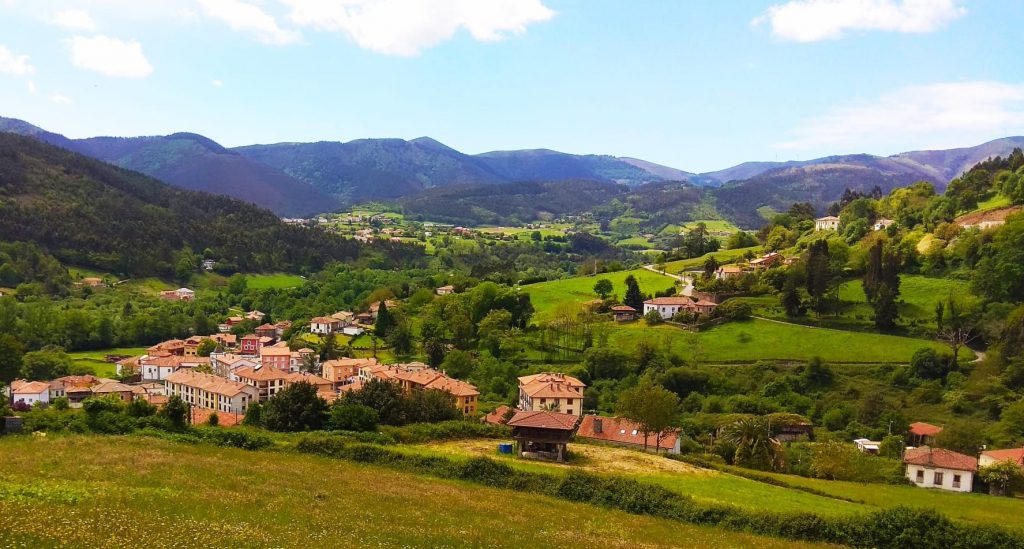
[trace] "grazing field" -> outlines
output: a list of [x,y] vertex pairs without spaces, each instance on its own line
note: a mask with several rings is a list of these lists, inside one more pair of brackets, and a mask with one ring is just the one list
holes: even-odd
[[751,247],[749,248],[740,248],[709,253],[699,257],[674,261],[665,264],[665,269],[667,272],[677,274],[683,271],[702,268],[706,260],[713,256],[720,263],[728,263],[733,262],[745,255],[748,251],[758,255],[762,250],[758,247]]
[[578,443],[569,446],[573,458],[570,464],[556,464],[522,460],[506,455],[496,454],[496,440],[467,440],[401,448],[411,452],[452,457],[488,456],[526,471],[564,472],[576,466],[593,473],[619,475],[643,482],[657,485],[702,501],[733,505],[754,510],[801,511],[833,516],[872,510],[865,506],[763,483],[733,475],[696,467],[660,456],[612,446]]
[[652,294],[656,291],[662,291],[673,286],[677,282],[673,278],[643,269],[629,270],[563,279],[523,286],[521,290],[528,293],[537,312],[534,319],[542,321],[549,319],[559,303],[567,302],[578,303],[585,303],[599,298],[592,288],[599,279],[607,279],[613,283],[613,294],[619,295],[620,300],[625,294],[625,280],[630,274],[636,278],[642,292],[646,294]]
[[81,351],[68,353],[73,362],[77,365],[87,366],[93,369],[96,376],[110,378],[116,377],[116,365],[105,361],[106,355],[115,355],[138,356],[146,353],[146,347],[123,347],[121,348],[113,348],[94,351]]
[[740,230],[737,226],[726,220],[715,219],[711,220],[698,220],[684,223],[681,230],[686,231],[692,229],[699,223],[704,223],[708,232],[720,234],[729,234],[737,232]]
[[[610,345],[628,349],[635,347],[638,341],[645,339],[662,346],[670,345],[675,352],[700,362],[747,362],[760,360],[805,361],[817,356],[828,362],[845,363],[908,363],[914,352],[923,347],[944,348],[936,342],[896,336],[825,329],[755,319],[742,322],[732,322],[695,334],[668,325],[648,326],[642,321],[617,326],[611,330]],[[965,350],[964,358],[973,358],[973,353]]]
[[639,236],[635,236],[633,237],[627,238],[620,240],[615,243],[618,246],[625,247],[638,248],[653,249],[655,245],[646,238]]
[[185,445],[139,437],[67,436],[50,438],[10,437],[0,440],[0,517],[4,517],[0,546],[151,547],[213,546],[312,547],[343,546],[432,546],[755,547],[810,547],[810,545],[645,517],[538,496],[425,477],[317,457]]
[[277,274],[263,274],[247,275],[246,278],[248,287],[255,289],[283,289],[301,286],[306,281],[302,276],[279,273]]

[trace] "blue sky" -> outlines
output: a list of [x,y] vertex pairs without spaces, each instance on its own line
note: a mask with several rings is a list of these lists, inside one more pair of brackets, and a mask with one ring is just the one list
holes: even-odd
[[1013,0],[737,0],[728,2],[687,0],[151,0],[0,0],[0,115],[17,117],[69,136],[163,134],[181,130],[202,133],[226,145],[428,135],[467,153],[524,148],[632,156],[692,171],[718,170],[745,160],[805,159],[839,153],[889,154],[913,149],[967,146],[1006,135],[1024,135],[1024,2]]

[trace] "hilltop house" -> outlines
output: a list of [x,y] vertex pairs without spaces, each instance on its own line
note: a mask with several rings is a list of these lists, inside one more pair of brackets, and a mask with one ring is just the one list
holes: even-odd
[[906,477],[918,487],[933,488],[959,492],[971,492],[973,487],[973,477],[978,468],[978,459],[970,456],[944,449],[925,446],[917,448],[910,448],[906,450],[903,461],[906,466]]
[[541,373],[527,376],[519,377],[519,409],[526,411],[536,411],[541,410],[554,411],[570,415],[583,416],[583,395],[586,385],[577,378],[560,373]]
[[625,418],[611,417],[602,417],[588,414],[583,417],[576,434],[578,438],[593,440],[626,447],[642,449],[646,447],[649,451],[662,451],[675,454],[680,453],[680,439],[678,431],[663,433],[659,441],[657,435],[652,433],[645,436],[638,424]]
[[243,414],[249,405],[258,399],[258,391],[253,387],[237,381],[233,381],[213,375],[187,370],[179,370],[167,377],[164,381],[166,396],[178,396],[187,403],[193,406],[226,413]]
[[680,311],[692,309],[693,302],[690,298],[683,296],[676,296],[672,297],[660,297],[648,300],[644,302],[643,307],[644,316],[652,311],[656,311],[662,318],[667,320],[672,318]]
[[168,290],[160,292],[160,297],[163,299],[175,301],[193,301],[195,298],[195,292],[192,290],[184,287],[176,290]]
[[754,259],[749,262],[750,266],[756,268],[765,268],[774,266],[778,264],[783,260],[783,256],[777,252],[771,252],[760,257]]
[[880,218],[875,221],[873,228],[874,231],[879,231],[887,229],[896,222],[892,219],[884,218]]
[[815,220],[815,230],[818,231],[827,230],[838,231],[840,224],[840,218],[835,216],[824,216],[826,217],[819,218]]
[[454,286],[450,285],[445,285],[447,286],[438,287],[435,291],[437,295],[442,296],[453,294],[455,290]]
[[913,422],[909,427],[910,446],[928,446],[934,444],[935,438],[938,434],[942,432],[942,428],[934,425],[922,422]]
[[722,265],[715,272],[716,279],[723,280],[735,277],[740,276],[744,273],[744,269],[738,265]]

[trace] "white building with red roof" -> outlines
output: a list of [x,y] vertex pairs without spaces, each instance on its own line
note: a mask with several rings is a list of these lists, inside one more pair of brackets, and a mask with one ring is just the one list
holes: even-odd
[[924,446],[917,448],[909,448],[905,452],[903,461],[906,467],[906,477],[918,487],[939,489],[960,492],[971,492],[973,487],[973,478],[978,469],[978,459],[973,456],[969,456],[945,449]]
[[987,467],[1002,462],[1010,462],[1024,469],[1024,447],[1020,448],[987,450],[981,453],[978,463],[979,467]]
[[38,402],[49,403],[49,398],[50,386],[48,382],[19,380],[15,380],[11,382],[10,393],[12,404],[16,404],[20,402],[30,406]]

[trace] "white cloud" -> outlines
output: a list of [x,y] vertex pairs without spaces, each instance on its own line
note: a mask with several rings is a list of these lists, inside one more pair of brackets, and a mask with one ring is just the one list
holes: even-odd
[[472,37],[480,41],[491,42],[524,33],[530,24],[545,21],[553,17],[556,13],[545,6],[541,0],[280,0],[290,8],[289,18],[296,24],[326,31],[342,31],[361,47],[383,54],[411,56],[451,38],[460,28],[468,31]]
[[113,77],[136,78],[144,78],[153,72],[153,68],[145,56],[140,43],[134,40],[125,40],[100,35],[91,37],[76,36],[67,41],[70,47],[72,63],[77,67],[97,72]]
[[21,76],[28,75],[34,73],[35,67],[30,63],[30,59],[28,55],[20,55],[13,52],[3,45],[0,45],[0,73]]
[[774,36],[783,40],[801,42],[812,42],[843,37],[847,31],[884,31],[908,33],[923,33],[936,31],[966,13],[966,9],[960,5],[962,0],[792,0],[784,4],[771,6],[764,14],[753,21],[755,25],[768,22]]
[[54,93],[49,98],[51,102],[59,104],[64,104],[66,105],[74,103],[72,99],[66,96],[60,94]]
[[90,14],[83,10],[72,9],[60,11],[56,13],[50,21],[55,25],[69,29],[87,31],[92,31],[96,29],[96,25]]
[[29,93],[34,94],[36,93],[36,87],[34,81],[30,79],[29,79],[27,80],[26,81],[26,86]]
[[913,144],[918,147],[943,148],[987,140],[1013,132],[1024,132],[1024,85],[985,81],[941,83],[907,87],[885,95],[871,102],[860,102],[834,108],[822,115],[808,120],[796,127],[793,140],[777,144],[778,148],[815,151],[841,149],[853,152],[888,150]]
[[211,85],[215,87],[220,88],[224,86],[224,85],[223,81],[216,79],[215,79],[211,81]]
[[269,44],[282,45],[301,41],[301,36],[298,32],[281,28],[273,17],[258,6],[238,0],[199,0],[200,5],[207,16],[217,19],[227,24],[233,30],[253,33],[261,41]]

